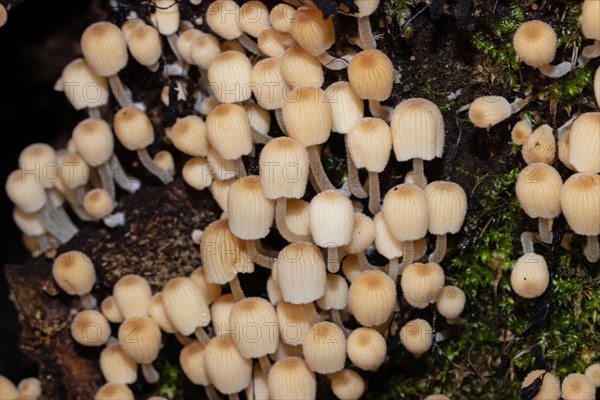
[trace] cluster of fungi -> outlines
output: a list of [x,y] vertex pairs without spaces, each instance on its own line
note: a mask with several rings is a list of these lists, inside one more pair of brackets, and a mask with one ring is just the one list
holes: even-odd
[[[279,3],[270,10],[258,0],[239,5],[231,0],[212,1],[202,21],[181,21],[176,0],[158,0],[148,21],[131,12],[121,27],[107,21],[89,25],[81,39],[82,56],[66,66],[56,86],[77,110],[87,110],[89,117],[75,126],[67,148],[58,150],[40,142],[24,149],[19,158],[20,169],[9,175],[5,189],[15,205],[14,218],[31,250],[47,249],[50,243],[67,243],[78,231],[63,207],[65,203],[81,221],[101,221],[109,227],[126,224],[126,215],[114,212],[118,201],[116,186],[134,194],[142,182],[126,173],[115,152],[115,137],[125,149],[136,152],[142,165],[166,185],[177,175],[174,158],[189,157],[180,171],[184,181],[195,190],[209,190],[223,212],[220,218],[193,234],[203,264],[188,276],[173,277],[155,294],[143,276],[125,275],[114,286],[112,294],[98,301],[92,293],[97,278],[91,258],[79,251],[62,252],[53,262],[53,279],[67,294],[81,297],[81,309],[71,321],[72,339],[85,346],[104,346],[99,362],[106,384],[99,389],[96,399],[134,399],[129,385],[138,380],[138,364],[147,383],[157,383],[160,374],[152,365],[159,355],[163,334],[173,334],[182,345],[179,365],[191,382],[204,387],[209,398],[218,398],[217,391],[235,398],[244,390],[248,399],[315,399],[318,373],[329,379],[332,391],[339,399],[359,399],[369,383],[361,371],[377,371],[387,360],[387,336],[403,302],[416,309],[431,307],[451,324],[458,324],[467,298],[461,289],[448,284],[441,264],[446,254],[446,236],[460,231],[467,212],[467,195],[458,184],[447,181],[427,182],[423,162],[444,155],[444,117],[434,102],[421,98],[406,99],[393,108],[382,103],[389,99],[396,76],[392,60],[377,48],[368,19],[380,2],[373,0],[356,1],[341,12],[358,17],[357,49],[341,56],[328,54],[336,39],[333,20],[313,5]],[[588,236],[584,254],[591,263],[599,260],[600,215],[600,112],[583,113],[559,130],[558,156],[566,167],[576,172],[564,183],[552,165],[557,147],[552,129],[546,124],[534,129],[525,112],[512,131],[514,142],[523,145],[523,157],[528,165],[520,174],[515,191],[526,214],[539,220],[539,234],[523,232],[523,256],[516,261],[511,277],[513,291],[528,300],[540,296],[548,287],[549,275],[543,256],[534,253],[534,243],[552,243],[552,220],[562,212],[574,234]],[[155,128],[143,103],[132,103],[132,92],[118,77],[130,57],[157,74],[185,76],[194,67],[200,72],[196,91],[190,94],[179,79],[160,93],[165,108],[185,100],[195,107],[179,114],[160,140],[173,148],[150,155],[147,149],[155,140]],[[528,21],[516,32],[514,46],[520,60],[551,77],[561,77],[577,67],[570,62],[552,66],[558,39],[550,26],[541,21]],[[487,129],[525,108],[529,99],[508,100],[499,96],[483,96],[467,106],[472,124]],[[333,132],[343,134],[347,157],[347,181],[338,189],[327,176],[320,154]],[[419,318],[405,320],[399,332],[402,345],[417,358],[429,351],[435,340],[432,322]],[[600,382],[600,364],[594,364],[583,374],[569,374],[561,385],[563,399],[592,399]],[[596,43],[585,48],[579,61],[582,65],[600,54],[600,1],[584,1],[583,32]],[[381,198],[378,178],[393,152],[397,162],[412,161],[413,170]],[[265,285],[268,298],[245,296],[237,274],[253,274],[256,265],[272,271]],[[542,381],[536,399],[560,399],[560,381],[548,371],[536,370],[527,375],[523,386]],[[274,228],[288,245],[273,250],[261,242]],[[370,246],[390,261],[383,267],[371,265],[365,253]],[[324,88],[325,70],[347,71],[347,77]],[[259,175],[247,174],[244,157],[258,158]],[[120,108],[113,116],[108,106],[111,91]],[[600,69],[595,76],[594,91],[600,104]],[[1,399],[23,398],[14,386]],[[272,138],[271,116],[282,134]],[[360,182],[359,168],[368,170],[368,180]],[[432,394],[425,399],[448,399],[443,394]]]

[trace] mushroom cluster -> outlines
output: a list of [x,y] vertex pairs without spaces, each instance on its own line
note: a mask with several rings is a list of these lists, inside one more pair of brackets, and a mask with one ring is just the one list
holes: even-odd
[[590,364],[586,369],[584,373],[571,373],[565,376],[562,382],[562,386],[558,377],[550,371],[540,369],[529,372],[522,382],[522,393],[526,393],[530,392],[532,395],[527,397],[533,400],[580,400],[587,399],[592,400],[596,398],[596,391],[600,384],[600,363]]

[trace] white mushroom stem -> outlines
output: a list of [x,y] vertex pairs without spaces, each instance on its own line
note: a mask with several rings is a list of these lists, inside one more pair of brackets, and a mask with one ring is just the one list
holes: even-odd
[[267,355],[265,355],[260,357],[259,356],[258,360],[261,368],[265,374],[266,375],[268,376],[269,371],[271,367],[271,364]]
[[426,185],[426,179],[424,171],[424,163],[423,159],[419,158],[413,158],[413,160],[414,184],[423,189]]
[[237,274],[236,275],[229,283],[230,289],[235,301],[237,302],[245,298],[245,296],[238,277]]
[[338,253],[338,247],[331,247],[327,249],[327,268],[328,272],[332,273],[336,273],[338,272],[340,267]]
[[369,183],[369,202],[368,207],[370,212],[375,215],[379,212],[381,207],[380,193],[379,172],[373,172],[369,171],[368,181]]
[[403,257],[403,261],[401,266],[400,266],[398,274],[402,274],[403,270],[409,265],[413,263],[414,259],[414,242],[412,241],[403,241],[405,242],[401,242],[401,245]]
[[582,67],[586,65],[591,59],[595,58],[600,57],[600,40],[595,40],[593,44],[584,47],[578,59],[578,66]]
[[110,228],[114,228],[118,226],[122,226],[125,225],[126,220],[125,219],[125,214],[122,212],[118,212],[107,216],[103,218],[103,221],[106,226]]
[[157,164],[154,161],[150,156],[146,148],[142,148],[137,150],[138,156],[142,164],[148,171],[160,179],[163,184],[167,184],[173,181],[173,178],[170,173],[162,168]]
[[542,66],[538,68],[541,73],[546,76],[552,78],[556,79],[561,77],[567,74],[573,69],[573,65],[569,62],[565,61],[557,65],[553,65],[549,64]]
[[99,165],[97,168],[101,182],[102,188],[107,191],[111,198],[115,199],[116,195],[115,185],[113,179],[113,174],[110,168],[109,161],[108,161]]
[[336,189],[329,179],[322,165],[320,157],[319,150],[317,145],[307,147],[309,157],[310,171],[316,182],[317,186],[317,192],[321,192],[327,190],[336,190]]
[[275,260],[272,258],[264,255],[258,252],[256,244],[256,240],[248,240],[245,241],[247,253],[250,259],[256,264],[268,269],[272,269],[273,263]]
[[318,58],[321,63],[325,68],[336,71],[345,69],[348,67],[349,63],[354,56],[354,54],[350,54],[339,57],[332,57],[329,53],[325,52],[318,56]]
[[345,327],[341,318],[339,310],[331,308],[333,309],[330,310],[331,314],[331,318],[332,322],[336,324],[343,331],[345,336],[348,337],[351,332],[350,330]]
[[514,114],[518,112],[522,109],[530,102],[529,98],[522,99],[518,98],[517,98],[510,104],[511,108],[511,113]]
[[389,123],[391,119],[391,116],[393,112],[392,108],[388,106],[382,106],[380,102],[376,100],[369,100],[368,103],[370,112],[373,117],[382,119]]
[[436,246],[434,251],[429,257],[429,262],[440,263],[443,259],[446,253],[447,249],[447,238],[446,233],[442,235],[436,235]]
[[523,252],[523,254],[527,254],[535,252],[534,251],[534,233],[532,232],[526,231],[521,234],[521,238],[520,236]]
[[117,185],[130,193],[134,193],[141,188],[141,181],[127,174],[123,168],[117,156],[113,154],[110,160],[111,168],[113,174],[113,178]]
[[143,375],[147,383],[153,384],[158,382],[160,378],[158,371],[153,367],[152,363],[143,363],[145,364],[141,364]]
[[376,49],[377,45],[375,39],[373,35],[371,26],[369,16],[358,17],[357,20],[359,36],[360,43],[363,50]]
[[247,172],[245,166],[241,157],[240,158],[236,160],[236,167],[235,165],[237,176],[240,178],[247,176]]
[[392,279],[395,283],[397,280],[397,278],[399,274],[399,261],[397,256],[389,260],[388,270],[388,274]]
[[540,239],[543,243],[550,244],[552,243],[552,239],[553,237],[551,229],[552,223],[552,219],[540,218],[538,218],[538,227],[539,231]]
[[273,139],[271,136],[263,134],[263,133],[257,131],[257,130],[253,128],[251,129],[252,133],[253,142],[259,144],[266,144]]
[[587,236],[587,240],[586,244],[584,248],[584,254],[587,260],[592,263],[597,263],[600,259],[600,248],[598,240],[598,236]]
[[132,103],[132,94],[130,90],[124,85],[120,79],[117,74],[116,74],[109,77],[109,82],[112,92],[121,108],[124,108],[128,106]]
[[97,300],[96,299],[92,294],[88,293],[86,294],[80,295],[81,304],[84,309],[93,309],[95,308],[97,304]]
[[297,234],[290,229],[287,225],[286,221],[287,205],[287,198],[279,198],[276,203],[276,207],[275,220],[277,229],[281,236],[286,240],[291,243],[298,242],[312,242],[310,235],[305,235]]
[[90,107],[86,109],[88,110],[88,116],[91,118],[97,119],[101,119],[102,118],[101,116],[100,109],[97,107]]
[[70,220],[64,222],[61,217],[56,215],[54,207],[48,203],[36,214],[41,221],[46,231],[57,239],[61,244],[67,242],[77,233],[77,229]]
[[350,155],[348,143],[348,139],[347,135],[344,135],[344,139],[346,151],[347,166],[348,174],[348,180],[350,191],[354,196],[360,199],[364,199],[368,197],[361,184],[359,177],[359,173],[357,168]]
[[255,40],[254,40],[244,33],[242,33],[242,34],[238,39],[239,43],[247,50],[256,55],[260,56],[264,56],[260,50]]
[[194,333],[196,337],[202,344],[206,346],[210,340],[210,338],[208,334],[204,328],[202,327],[197,327],[194,332]]
[[287,135],[287,132],[285,128],[285,125],[281,108],[275,110],[275,115],[276,121],[281,131],[286,135]]

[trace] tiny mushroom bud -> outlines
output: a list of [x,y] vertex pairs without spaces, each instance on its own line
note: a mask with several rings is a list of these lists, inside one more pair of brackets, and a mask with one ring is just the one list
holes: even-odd
[[390,97],[394,81],[394,68],[392,62],[386,54],[376,49],[370,49],[359,52],[350,62],[348,66],[348,81],[356,93],[361,99],[369,101],[369,108],[373,117],[379,118],[389,121],[389,110],[384,109],[379,103],[386,100]]
[[71,324],[71,333],[75,341],[84,346],[100,346],[105,344],[110,337],[111,333],[110,325],[104,315],[98,311],[94,310],[85,310],[78,313],[73,320]]
[[418,357],[430,349],[433,343],[433,330],[430,324],[426,321],[422,319],[414,319],[407,323],[401,328],[400,335],[401,342],[407,350],[417,357]]
[[135,400],[134,395],[132,391],[124,384],[116,383],[107,383],[99,389],[95,395],[94,400]]
[[401,278],[401,287],[405,298],[410,305],[417,308],[422,309],[435,302],[436,297],[438,293],[442,288],[444,284],[444,271],[437,263],[432,262],[428,263],[415,263],[407,266]]
[[120,344],[115,344],[107,346],[100,354],[100,358],[99,362],[103,377],[109,383],[113,383],[130,384],[136,382],[137,378],[137,362],[125,353]]
[[250,384],[252,375],[252,361],[243,357],[240,353],[236,344],[236,339],[229,333],[222,336],[212,338],[206,346],[204,350],[204,363],[207,375],[212,383],[219,392],[226,394],[232,394],[237,393],[245,389]]
[[270,12],[270,22],[274,29],[280,32],[289,33],[291,30],[291,23],[293,19],[296,10],[291,5],[284,3],[279,3],[272,8]]
[[208,115],[206,119],[207,137],[209,142],[212,147],[220,157],[226,160],[238,160],[237,165],[242,175],[245,175],[245,169],[241,160],[241,156],[249,154],[252,150],[252,135],[251,128],[247,114],[242,106],[235,104],[221,104],[214,108]]
[[472,102],[469,108],[468,115],[470,120],[476,127],[488,129],[493,126],[507,119],[512,113],[511,106],[505,98],[501,96],[481,96]]
[[157,152],[153,158],[153,162],[170,175],[173,176],[175,175],[175,163],[174,159],[172,155],[169,151],[163,150],[158,152]]
[[561,397],[560,382],[556,376],[549,371],[541,370],[534,370],[529,372],[523,381],[521,389],[531,386],[535,381],[541,377],[542,380],[537,393],[531,400],[557,400]]
[[366,270],[350,285],[349,292],[349,307],[358,322],[362,325],[367,327],[371,327],[383,324],[389,318],[393,311],[396,304],[396,286],[393,280],[385,273],[377,270]]
[[117,281],[113,288],[113,297],[118,308],[124,319],[128,319],[134,317],[147,317],[149,304],[152,296],[150,285],[146,279],[138,275],[129,274],[124,276]]
[[77,251],[71,251],[61,254],[54,262],[52,268],[52,275],[57,284],[66,292],[71,295],[79,295],[85,308],[93,308],[96,304],[96,300],[90,293],[93,286],[96,280],[96,275],[94,266],[90,258],[84,253]]
[[362,397],[366,387],[364,379],[356,372],[350,369],[344,369],[336,373],[332,377],[331,386],[333,392],[339,400],[357,400]]
[[193,188],[197,190],[202,190],[208,187],[210,187],[213,181],[213,165],[207,161],[204,157],[193,157],[186,161],[182,169],[182,176],[185,182]]
[[49,189],[53,187],[55,181],[59,178],[60,174],[59,166],[56,161],[57,159],[55,150],[50,146],[44,143],[34,143],[23,149],[20,154],[18,163],[21,170],[27,173],[34,173],[36,181],[41,182],[45,189]]
[[387,346],[385,338],[377,331],[371,328],[361,327],[352,331],[348,337],[347,348],[348,357],[352,363],[363,370],[372,371],[378,370],[385,360],[387,352]]
[[303,352],[306,362],[314,372],[323,374],[327,374],[339,371],[343,369],[346,358],[346,338],[341,328],[332,322],[324,321],[315,324],[311,327],[302,345]]
[[161,332],[157,323],[152,319],[148,317],[132,317],[127,319],[120,325],[118,334],[119,342],[124,352],[138,363],[142,365],[142,370],[144,377],[148,383],[155,383],[159,380],[159,375],[152,365],[152,363],[158,356],[161,345]]
[[571,373],[564,378],[561,386],[562,396],[563,400],[592,400],[596,398],[596,386],[586,375],[579,373]]
[[87,193],[84,198],[83,203],[84,210],[89,214],[92,219],[97,220],[103,219],[107,226],[113,226],[110,216],[116,206],[114,200],[106,190],[102,189],[93,189]]
[[536,163],[540,163],[552,164],[555,158],[556,150],[556,142],[554,137],[553,130],[549,125],[545,124],[535,129],[525,142],[522,149],[522,154],[523,158],[527,164]]
[[465,293],[459,288],[455,286],[444,286],[438,293],[435,301],[437,310],[440,314],[449,320],[456,319],[463,311],[466,301]]
[[519,258],[516,262],[511,272],[511,287],[516,294],[524,298],[529,299],[538,297],[546,291],[550,280],[549,271],[545,259],[540,255],[533,253],[528,253]]

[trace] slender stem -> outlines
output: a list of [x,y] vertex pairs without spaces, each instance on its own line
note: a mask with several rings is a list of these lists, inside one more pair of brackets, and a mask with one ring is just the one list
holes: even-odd
[[534,236],[533,232],[530,232],[526,231],[522,233],[520,238],[523,250],[523,254],[527,254],[535,252],[534,251],[534,246],[533,244],[534,240]]
[[231,393],[233,394],[229,394],[228,397],[229,400],[239,400],[239,394],[237,393]]
[[253,128],[251,128],[253,141],[254,143],[263,144],[267,144],[270,140],[274,139],[268,135],[262,133]]
[[358,26],[359,36],[362,47],[363,50],[376,49],[377,45],[374,37],[372,31],[369,16],[365,16],[357,18]]
[[88,293],[86,294],[80,295],[80,297],[81,303],[84,309],[93,309],[95,308],[97,304],[97,300],[96,299],[92,294]]
[[98,166],[98,171],[103,189],[107,191],[111,198],[115,199],[116,192],[111,169],[108,161]]
[[258,252],[256,245],[256,240],[248,240],[244,243],[246,243],[246,249],[251,260],[256,264],[268,269],[272,269],[273,263],[275,260],[272,258],[264,255]]
[[37,247],[32,251],[32,256],[37,257],[42,254],[44,254],[49,248],[50,250],[50,244],[45,234],[41,234],[43,235],[36,236],[37,243],[36,244]]
[[247,173],[245,166],[241,157],[236,160],[236,166],[235,166],[238,177],[244,177],[248,174]]
[[413,165],[414,179],[415,185],[419,186],[420,188],[424,188],[426,184],[426,178],[424,172],[424,163],[422,158],[413,158]]
[[238,39],[239,43],[247,50],[256,55],[260,56],[264,56],[260,50],[255,40],[251,38],[247,35],[247,34],[243,33],[242,34]]
[[88,110],[88,116],[91,118],[97,119],[101,119],[101,115],[99,107],[90,107],[86,109]]
[[103,221],[107,227],[112,228],[125,225],[126,220],[125,217],[125,213],[121,212],[118,212],[107,216],[103,218]]
[[258,360],[261,368],[266,376],[268,376],[269,371],[271,367],[271,364],[269,360],[267,355],[262,355],[264,356],[259,357]]
[[553,65],[549,64],[542,66],[538,68],[541,73],[546,76],[555,79],[560,78],[569,73],[573,68],[572,64],[566,61],[557,65]]
[[122,82],[117,74],[116,74],[109,77],[109,83],[112,91],[118,103],[121,108],[125,108],[132,103],[132,96],[131,92]]
[[553,237],[551,229],[552,223],[552,219],[540,218],[538,218],[538,230],[539,228],[540,239],[543,243],[550,244],[552,243],[552,237]]
[[600,40],[595,40],[594,44],[590,45],[584,47],[578,60],[578,64],[580,67],[584,66],[589,63],[590,60],[597,57],[600,57]]
[[232,295],[233,295],[234,299],[236,302],[241,300],[245,298],[245,296],[237,275],[236,273],[236,275],[229,283]]
[[404,269],[409,265],[413,263],[414,259],[414,242],[412,241],[403,241],[405,242],[401,242],[402,251],[403,255],[403,262],[399,272],[400,275]]
[[110,160],[111,169],[113,172],[113,178],[117,185],[130,193],[134,193],[141,188],[141,181],[127,174],[122,166],[117,156],[113,154]]
[[275,220],[277,229],[281,236],[286,240],[291,243],[296,242],[310,242],[311,240],[310,235],[302,235],[294,233],[288,226],[286,222],[287,198],[281,198],[277,199],[276,206]]
[[338,247],[331,247],[327,249],[327,268],[330,273],[337,273],[340,267],[338,253]]
[[167,184],[173,181],[173,178],[170,173],[162,168],[157,164],[154,161],[150,156],[146,148],[142,148],[137,150],[138,156],[142,164],[148,171],[160,179],[163,184]]
[[440,263],[443,259],[446,253],[447,249],[447,238],[446,233],[442,235],[436,235],[436,246],[434,251],[429,257],[429,262]]
[[184,346],[185,346],[192,342],[194,340],[178,332],[177,333],[176,331],[175,336],[178,342]]
[[287,135],[287,130],[286,130],[282,112],[282,109],[280,108],[275,110],[275,115],[277,123],[281,131],[286,135]]
[[379,172],[373,172],[369,171],[369,211],[373,214],[371,215],[375,215],[380,211],[381,205],[380,193]]
[[364,190],[361,184],[359,177],[359,173],[357,168],[350,155],[348,144],[348,140],[347,135],[343,135],[345,144],[346,152],[348,175],[348,180],[350,191],[354,196],[360,199],[367,198],[367,194]]
[[334,190],[336,189],[329,179],[322,165],[320,158],[319,150],[317,145],[314,145],[307,148],[309,156],[309,160],[310,168],[312,174],[315,179],[320,192],[327,190]]
[[360,266],[362,270],[369,269],[373,268],[368,261],[367,257],[366,256],[365,251],[361,251],[354,255],[357,257]]
[[331,311],[331,316],[332,322],[336,324],[339,328],[341,328],[344,333],[346,337],[350,334],[350,330],[345,327],[341,318],[339,310],[331,308],[330,313]]
[[153,367],[152,363],[143,363],[145,364],[141,364],[143,374],[145,379],[147,383],[153,384],[158,382],[160,378],[158,371]]
[[63,207],[59,206],[50,208],[49,215],[51,219],[52,219],[65,230],[69,232],[70,234],[74,235],[78,232],[78,228],[73,223]]
[[513,114],[518,112],[527,105],[530,101],[531,100],[527,98],[523,99],[517,98],[510,104],[511,108],[511,113]]
[[349,63],[345,58],[341,57],[332,57],[329,53],[325,52],[318,56],[319,60],[324,67],[330,70],[339,71],[347,68]]
[[370,112],[373,117],[382,119],[388,122],[390,121],[392,112],[392,108],[387,106],[382,106],[380,102],[375,100],[369,100],[368,103]]
[[78,203],[79,204],[83,204],[84,199],[86,194],[85,186],[83,185],[74,189],[76,198]]
[[586,244],[584,248],[584,254],[587,260],[592,263],[597,263],[600,259],[600,248],[598,240],[598,236],[587,236],[587,240]]
[[210,340],[210,338],[208,334],[203,327],[197,327],[195,330],[195,335],[196,337],[202,344],[206,346]]
[[221,399],[213,385],[207,385],[209,386],[205,386],[205,390],[207,398],[210,400],[217,400]]
[[396,283],[397,279],[399,272],[399,262],[398,257],[395,257],[389,260],[388,274],[392,279]]

